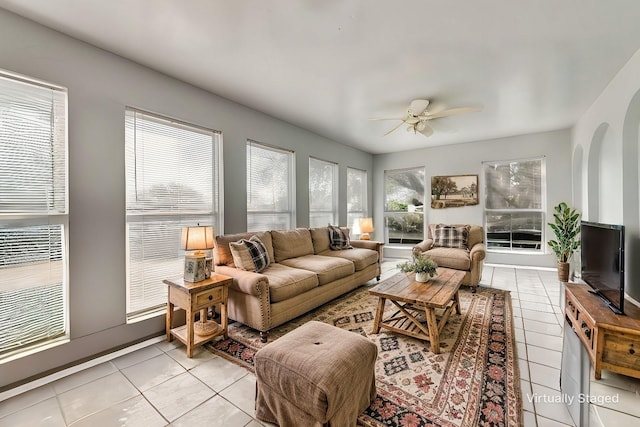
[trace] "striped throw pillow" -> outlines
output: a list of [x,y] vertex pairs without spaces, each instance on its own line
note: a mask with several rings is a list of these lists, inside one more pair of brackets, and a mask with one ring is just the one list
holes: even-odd
[[339,226],[328,225],[329,234],[330,242],[330,249],[335,250],[352,249],[348,235],[345,231],[338,227]]
[[459,248],[468,250],[469,226],[459,226],[437,225],[434,231],[434,240],[433,247]]
[[230,243],[229,245],[234,261],[235,266],[240,269],[259,273],[265,270],[270,264],[270,259],[265,245],[257,236],[253,236],[249,239],[243,239],[239,241]]

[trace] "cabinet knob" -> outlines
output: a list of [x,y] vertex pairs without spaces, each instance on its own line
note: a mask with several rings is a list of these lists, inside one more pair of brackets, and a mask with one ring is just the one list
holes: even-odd
[[210,300],[214,299],[213,298],[213,295],[209,295],[208,298]]

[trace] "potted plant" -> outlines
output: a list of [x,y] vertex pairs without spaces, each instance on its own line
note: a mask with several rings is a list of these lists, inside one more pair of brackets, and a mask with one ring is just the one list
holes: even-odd
[[416,272],[415,280],[419,282],[426,282],[436,274],[437,263],[431,259],[420,255],[414,255],[411,260],[398,264],[397,267],[403,272]]
[[558,206],[555,206],[554,223],[548,223],[555,235],[556,240],[549,240],[548,244],[555,253],[558,263],[558,277],[561,282],[568,282],[569,274],[569,261],[575,250],[580,247],[580,241],[578,237],[580,230],[580,213],[574,209],[569,207],[565,202],[561,202]]

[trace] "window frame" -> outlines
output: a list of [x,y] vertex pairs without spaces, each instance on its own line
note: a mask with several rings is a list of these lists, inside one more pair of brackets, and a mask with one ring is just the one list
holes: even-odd
[[[10,361],[70,341],[69,290],[69,171],[68,126],[69,119],[68,110],[68,89],[64,87],[4,70],[0,70],[0,78],[7,81],[17,83],[16,90],[22,85],[27,85],[51,92],[52,108],[50,123],[55,123],[51,128],[54,144],[48,145],[52,149],[46,153],[52,157],[52,174],[64,173],[63,179],[52,179],[50,185],[52,198],[63,196],[65,201],[61,204],[43,198],[43,209],[26,206],[21,209],[8,207],[4,210],[0,206],[0,229],[26,229],[34,227],[60,227],[60,250],[61,266],[52,270],[57,270],[61,280],[59,300],[61,305],[61,314],[57,320],[60,331],[52,334],[50,330],[23,344],[10,346],[0,354],[0,362]],[[50,275],[45,283],[8,289],[7,292],[34,289],[58,285],[50,282]],[[25,259],[25,262],[10,265],[29,265],[33,262]],[[49,242],[49,264],[51,264],[51,247]],[[63,155],[63,160],[56,162],[55,158]],[[35,295],[36,299],[43,299],[43,295]],[[50,317],[46,323],[52,325]],[[18,277],[25,277],[24,271]],[[24,317],[30,318],[28,314],[23,313]],[[15,284],[16,277],[10,280]],[[61,104],[56,107],[56,102]],[[60,189],[61,184],[64,188]]]
[[[181,227],[197,225],[213,225],[215,234],[223,234],[223,226],[224,222],[223,213],[223,189],[222,132],[149,111],[127,106],[124,115],[126,129],[130,114],[141,115],[143,119],[176,128],[211,136],[211,160],[210,164],[211,172],[211,209],[176,209],[175,207],[159,209],[148,209],[143,208],[130,209],[129,202],[129,164],[128,131],[125,131],[125,179],[127,198],[125,213],[126,239],[125,263],[126,267],[126,323],[132,323],[161,315],[166,313],[167,286],[158,281],[153,283],[164,296],[156,305],[131,311],[132,273],[130,225],[153,221],[178,222],[180,227],[174,231],[176,254],[173,258],[176,263],[175,274],[177,278],[182,276],[183,261],[185,252],[179,247]],[[135,189],[137,195],[138,180],[133,178]],[[138,162],[134,148],[133,163]],[[143,262],[148,259],[143,256]],[[144,287],[148,287],[146,280]],[[209,172],[205,171],[203,175]]]
[[[310,155],[308,164],[309,168],[309,228],[325,226],[327,224],[314,224],[312,216],[313,213],[324,214],[331,214],[332,219],[329,224],[337,225],[339,220],[339,205],[338,201],[339,179],[339,167],[338,163],[318,158]],[[312,161],[320,162],[332,167],[332,190],[331,199],[332,205],[331,209],[316,210],[312,209],[311,178]]]
[[[547,199],[546,156],[538,156],[534,157],[494,161],[484,161],[482,164],[483,169],[484,193],[483,222],[485,245],[488,252],[515,254],[546,254],[546,231]],[[487,202],[490,196],[489,181],[487,176],[488,168],[493,166],[535,161],[540,161],[540,208],[487,208]],[[488,219],[489,214],[526,214],[528,213],[539,213],[541,216],[538,248],[514,248],[513,230],[512,226],[510,229],[509,247],[494,247],[490,246]],[[515,244],[528,244],[524,242],[518,242]]]
[[[426,205],[427,197],[426,168],[423,166],[416,166],[418,167],[413,167],[385,170],[383,180],[384,191],[383,198],[384,237],[385,245],[400,247],[404,248],[413,246],[421,241],[425,239],[426,221]],[[406,173],[410,171],[422,171],[423,175],[423,188],[422,207],[420,212],[418,209],[411,211],[408,206],[406,211],[392,211],[387,209],[387,179],[390,174],[397,174]],[[406,243],[400,242],[396,242],[390,243],[390,237],[388,216],[393,215],[398,215],[407,216],[418,213],[422,213],[422,236],[419,236],[415,239],[409,239],[410,241]]]
[[[250,225],[249,215],[271,215],[288,214],[288,228],[296,228],[296,201],[295,197],[296,193],[295,181],[295,151],[286,149],[249,139],[247,139],[246,148],[246,155],[247,179],[246,184],[247,192],[247,231],[263,231],[266,229],[278,229],[282,228],[273,224],[269,227],[258,230],[252,230]],[[288,155],[288,172],[287,176],[288,194],[288,209],[284,211],[274,210],[252,210],[250,207],[250,199],[251,195],[250,190],[251,183],[249,178],[250,164],[251,160],[249,151],[252,146],[265,150]]]

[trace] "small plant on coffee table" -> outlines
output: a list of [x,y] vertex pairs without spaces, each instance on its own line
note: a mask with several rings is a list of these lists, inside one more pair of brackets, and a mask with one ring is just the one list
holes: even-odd
[[436,274],[438,266],[436,262],[429,258],[421,255],[416,255],[411,260],[397,264],[397,268],[402,272],[408,273],[409,272],[416,272],[416,281],[427,281]]

